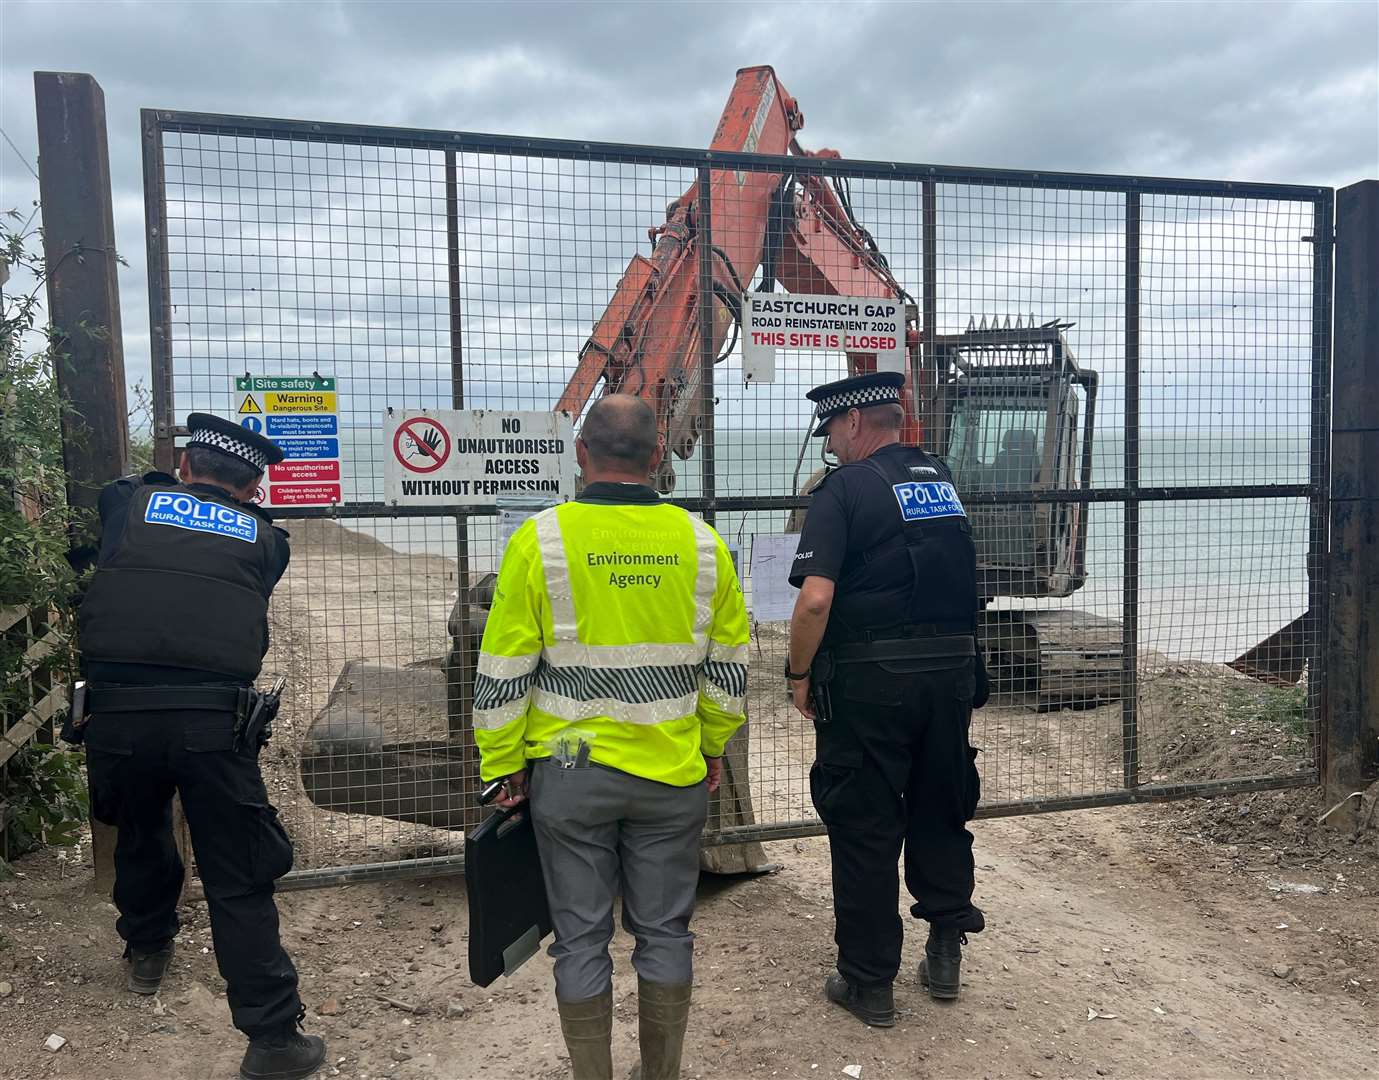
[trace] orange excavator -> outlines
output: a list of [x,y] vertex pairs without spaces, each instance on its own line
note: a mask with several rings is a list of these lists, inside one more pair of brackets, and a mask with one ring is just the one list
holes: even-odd
[[[963,491],[1065,489],[1090,484],[1097,374],[1079,367],[1062,333],[1071,323],[975,319],[962,334],[933,334],[922,402],[909,382],[919,366],[918,309],[853,209],[846,179],[807,171],[748,171],[728,167],[708,171],[708,205],[698,181],[667,207],[665,222],[649,229],[653,253],[633,256],[604,313],[588,339],[556,408],[578,418],[596,391],[634,393],[651,403],[668,448],[681,460],[691,457],[705,426],[703,335],[710,333],[714,361],[724,360],[734,349],[742,297],[755,280],[757,290],[895,300],[906,304],[906,443],[927,445],[946,459]],[[1026,610],[991,601],[1009,597],[1053,599],[1069,596],[1085,584],[1086,506],[1023,501],[1010,505],[977,505],[971,512],[978,535],[979,585],[984,611],[980,628],[997,687],[1032,698],[1040,708],[1093,703],[1119,696],[1120,626],[1111,620],[1071,610]],[[797,140],[804,116],[769,65],[740,69],[711,144],[711,152],[744,152],[817,159],[841,157],[836,150],[805,151]],[[849,374],[876,370],[876,354],[849,352]],[[654,481],[662,494],[673,491],[676,477],[669,453]],[[799,529],[803,515],[797,511],[786,528]],[[820,470],[800,490],[807,494],[822,474]],[[919,417],[927,416],[934,430],[923,432]]]
[[[578,418],[602,382],[605,392],[636,393],[654,407],[667,447],[683,460],[691,457],[704,426],[701,352],[705,322],[711,324],[713,354],[720,360],[732,351],[736,338],[739,306],[747,285],[761,272],[760,291],[770,291],[777,282],[790,292],[913,301],[891,272],[886,259],[852,210],[846,181],[813,174],[713,169],[706,209],[698,182],[667,207],[665,222],[648,230],[653,247],[650,257],[633,256],[605,312],[580,352],[578,364],[555,408]],[[711,144],[710,150],[839,159],[836,150],[805,151],[795,139],[805,118],[769,65],[740,69]],[[710,220],[712,278],[711,295],[703,295],[700,277],[702,222]],[[911,393],[907,393],[906,442],[917,443],[921,434]],[[853,374],[875,369],[876,354],[850,353],[847,360]],[[674,490],[675,470],[668,459],[655,480],[663,494]],[[914,313],[908,320],[907,346],[912,353],[919,340]],[[700,304],[712,304],[712,320],[703,319]]]

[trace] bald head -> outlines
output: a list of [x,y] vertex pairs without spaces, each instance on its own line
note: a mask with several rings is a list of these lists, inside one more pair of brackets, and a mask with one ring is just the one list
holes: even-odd
[[653,468],[658,445],[658,433],[655,413],[648,404],[638,397],[628,394],[610,394],[599,399],[590,409],[581,428],[580,439],[587,451],[590,465],[597,470],[648,476]]
[[862,426],[866,429],[879,432],[896,433],[900,431],[904,421],[904,409],[898,404],[886,404],[867,408],[860,411]]

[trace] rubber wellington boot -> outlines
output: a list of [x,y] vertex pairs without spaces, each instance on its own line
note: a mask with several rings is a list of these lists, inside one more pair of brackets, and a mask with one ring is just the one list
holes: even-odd
[[633,1080],[679,1080],[683,1047],[688,1021],[692,991],[691,984],[663,984],[649,982],[639,977],[639,1039],[641,1058],[640,1068],[632,1073]]
[[174,943],[170,940],[162,949],[149,953],[143,953],[131,947],[128,952],[129,967],[128,980],[128,988],[135,993],[142,995],[152,995],[156,994],[167,971],[174,953]]
[[869,1026],[887,1028],[894,1026],[895,1014],[893,987],[888,984],[882,987],[860,988],[853,985],[840,973],[835,973],[828,977],[825,984],[825,994],[830,1000],[846,1009]]
[[961,945],[965,939],[961,931],[951,929],[939,930],[931,928],[925,949],[925,957],[921,960],[919,968],[919,980],[922,987],[927,988],[932,998],[939,1000],[954,1000],[958,998],[960,990]]
[[325,1056],[325,1043],[322,1037],[300,1033],[294,1026],[274,1034],[252,1037],[240,1066],[240,1077],[244,1080],[303,1080],[317,1072],[322,1066]]
[[612,1080],[611,1040],[612,1022],[612,989],[597,997],[573,1002],[557,1001],[562,1033],[571,1059],[573,1080]]

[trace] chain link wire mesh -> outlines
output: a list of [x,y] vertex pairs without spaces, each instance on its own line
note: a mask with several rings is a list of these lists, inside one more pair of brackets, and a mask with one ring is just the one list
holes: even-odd
[[[293,536],[293,563],[274,596],[266,674],[291,678],[264,770],[308,876],[416,872],[459,855],[478,780],[467,715],[477,636],[502,541],[497,508],[399,508],[385,504],[383,419],[388,408],[552,409],[600,320],[626,323],[618,283],[654,250],[647,233],[709,184],[712,214],[694,213],[695,242],[718,249],[695,269],[716,286],[706,314],[691,300],[658,323],[644,350],[680,355],[679,427],[672,423],[673,498],[712,521],[733,549],[753,611],[765,603],[769,538],[798,530],[823,440],[810,438],[809,387],[849,373],[844,352],[777,350],[774,382],[747,379],[732,295],[793,280],[860,281],[863,296],[902,296],[909,308],[911,372],[926,444],[949,463],[975,529],[986,609],[980,627],[993,677],[993,703],[974,714],[971,742],[980,749],[985,815],[1314,782],[1318,748],[1328,300],[1313,239],[1329,211],[1329,191],[1049,176],[742,156],[723,166],[696,152],[158,113],[144,114],[155,385],[162,463],[169,464],[187,411],[232,414],[235,376],[323,374],[338,379],[345,501],[337,508],[277,513]],[[747,729],[734,745],[734,783],[711,822],[711,840],[726,842],[820,831],[808,797],[813,730],[791,707],[782,677],[788,624],[754,616]],[[834,197],[862,239],[862,254],[820,255],[809,200]],[[793,220],[795,247],[815,262],[759,266]],[[646,390],[647,361],[619,375],[620,389]]]

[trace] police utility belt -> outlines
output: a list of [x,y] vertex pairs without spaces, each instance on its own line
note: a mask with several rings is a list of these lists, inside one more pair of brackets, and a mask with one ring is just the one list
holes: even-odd
[[956,666],[952,662],[975,657],[977,653],[975,637],[969,628],[961,628],[956,624],[924,624],[884,631],[887,637],[874,637],[868,632],[861,640],[835,645],[819,651],[810,668],[810,694],[818,723],[830,723],[832,711],[829,687],[839,666],[852,664],[915,661],[934,661],[937,668]]
[[272,734],[272,723],[279,710],[286,679],[279,677],[268,691],[260,691],[252,687],[218,686],[209,685],[88,687],[84,680],[74,684],[71,696],[71,710],[60,736],[67,742],[77,744],[83,742],[86,723],[92,715],[165,711],[193,711],[224,712],[234,714],[234,749],[256,751],[268,742]]

